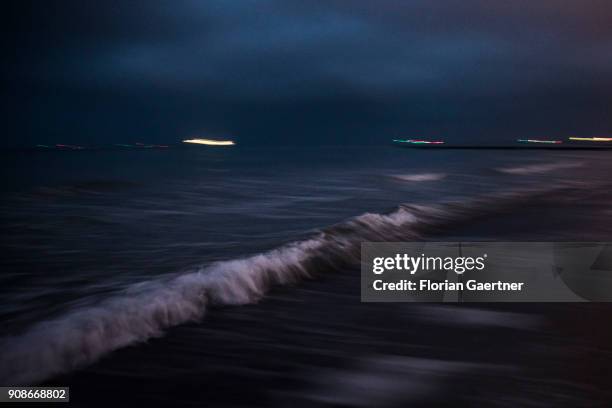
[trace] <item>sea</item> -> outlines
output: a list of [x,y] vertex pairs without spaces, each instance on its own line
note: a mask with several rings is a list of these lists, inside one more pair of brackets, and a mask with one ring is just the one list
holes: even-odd
[[0,385],[70,386],[71,405],[85,407],[113,405],[238,407],[251,406],[461,406],[523,407],[609,406],[612,401],[612,306],[605,303],[477,303],[471,304],[361,303],[359,271],[360,243],[366,241],[612,241],[612,151],[407,149],[394,146],[235,146],[231,147],[179,146],[156,148],[4,151],[0,208]]

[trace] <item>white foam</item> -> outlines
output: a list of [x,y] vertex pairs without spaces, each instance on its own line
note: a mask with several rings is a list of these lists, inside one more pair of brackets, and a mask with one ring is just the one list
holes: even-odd
[[513,167],[498,168],[497,171],[504,173],[516,175],[527,175],[544,173],[562,169],[574,168],[582,166],[584,164],[581,162],[552,162],[554,163],[535,164]]
[[313,238],[248,258],[218,263],[168,281],[151,281],[138,284],[96,306],[77,309],[57,319],[38,323],[22,335],[5,338],[0,345],[0,383],[11,384],[33,384],[60,373],[91,363],[104,354],[127,345],[161,335],[166,328],[190,321],[197,321],[203,317],[208,304],[233,305],[252,303],[260,299],[271,285],[293,282],[309,275],[302,263],[324,242],[319,238]]
[[446,174],[442,173],[423,173],[421,174],[400,174],[392,175],[391,177],[398,180],[402,181],[411,182],[420,182],[435,181],[440,180],[446,177]]
[[37,323],[20,335],[3,338],[0,343],[0,383],[15,385],[35,384],[56,375],[92,363],[106,353],[163,334],[163,330],[184,323],[201,319],[204,315],[208,305],[237,305],[253,303],[262,298],[271,286],[292,283],[311,276],[314,266],[313,261],[322,261],[331,266],[336,262],[359,261],[360,245],[363,241],[411,239],[417,237],[414,227],[443,224],[457,218],[469,217],[471,212],[491,211],[492,203],[507,203],[544,193],[540,190],[521,192],[482,198],[459,204],[430,206],[401,206],[395,211],[388,214],[367,213],[327,229],[310,239],[286,245],[268,252],[241,259],[219,262],[170,279],[152,280],[134,285],[95,306],[77,308],[56,319]]

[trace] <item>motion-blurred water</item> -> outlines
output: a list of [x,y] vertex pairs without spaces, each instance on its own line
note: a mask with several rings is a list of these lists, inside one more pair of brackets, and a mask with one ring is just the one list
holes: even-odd
[[[259,398],[249,405],[286,405],[287,401],[345,406],[380,406],[449,399],[467,404],[480,401],[495,406],[591,406],[610,397],[609,391],[597,382],[611,377],[598,371],[611,360],[612,350],[600,318],[612,310],[604,305],[495,306],[463,307],[400,304],[376,305],[359,303],[358,246],[364,240],[468,239],[531,240],[609,240],[612,235],[611,178],[612,160],[609,152],[533,151],[432,151],[382,147],[238,148],[178,148],[159,150],[25,152],[6,154],[1,207],[2,248],[0,284],[0,382],[73,384],[73,400],[84,404],[107,403],[83,392],[129,393],[128,399],[137,402],[181,401],[233,406],[244,404],[243,398]],[[171,392],[151,391],[146,383],[173,383]],[[558,375],[560,360],[570,367],[567,375]],[[524,390],[524,395],[504,394],[511,386]],[[258,303],[237,309],[226,306]]]

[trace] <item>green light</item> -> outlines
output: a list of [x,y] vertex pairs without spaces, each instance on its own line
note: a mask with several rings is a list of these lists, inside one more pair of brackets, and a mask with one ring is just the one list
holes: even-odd
[[536,143],[555,144],[561,144],[562,142],[563,141],[553,140],[531,139],[517,139],[518,142],[525,143]]

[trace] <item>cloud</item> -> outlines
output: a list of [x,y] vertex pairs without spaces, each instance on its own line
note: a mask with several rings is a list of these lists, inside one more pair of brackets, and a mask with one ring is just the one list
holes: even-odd
[[[371,141],[368,133],[412,130],[453,133],[461,137],[518,132],[612,132],[608,115],[612,85],[612,57],[608,50],[612,34],[612,7],[604,0],[491,2],[482,0],[411,1],[385,0],[376,2],[360,0],[317,3],[286,0],[257,0],[234,2],[215,0],[137,3],[114,1],[92,4],[69,0],[56,5],[34,2],[15,11],[14,25],[8,38],[21,44],[21,52],[11,58],[2,76],[17,89],[25,89],[18,102],[57,132],[76,131],[98,137],[95,122],[103,117],[121,118],[115,133],[138,129],[150,131],[152,127],[142,125],[153,110],[164,116],[163,131],[181,137],[186,128],[217,129],[243,133],[254,140],[280,137],[281,130],[300,125],[298,131],[323,135],[312,140],[344,139],[349,131],[360,140]],[[56,118],[61,109],[72,109],[89,118],[89,124],[64,124]],[[130,109],[129,115],[119,109]]]

